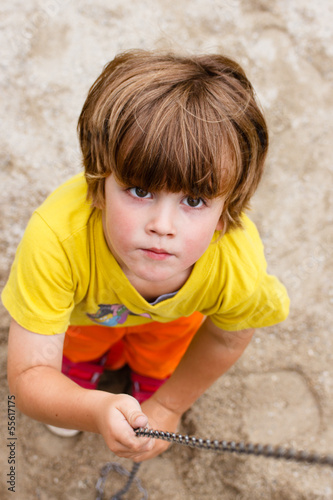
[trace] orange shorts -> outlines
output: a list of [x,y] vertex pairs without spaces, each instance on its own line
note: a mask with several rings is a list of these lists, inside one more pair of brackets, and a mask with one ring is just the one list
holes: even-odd
[[143,325],[128,327],[107,327],[98,325],[86,326],[70,326],[66,333],[63,354],[73,362],[91,361],[107,354],[105,369],[117,370],[127,363],[133,371],[146,376],[160,379],[165,378],[172,374],[186,350],[194,335],[199,328],[203,321],[204,317],[201,313],[196,312],[188,317],[183,317],[168,323],[151,322]]

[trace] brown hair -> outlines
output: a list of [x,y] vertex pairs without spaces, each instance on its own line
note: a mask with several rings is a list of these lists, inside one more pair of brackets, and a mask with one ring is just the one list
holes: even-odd
[[136,186],[152,192],[164,189],[174,192],[182,191],[188,195],[207,198],[225,195],[225,203],[221,218],[225,232],[241,225],[240,214],[248,205],[261,177],[268,146],[268,134],[265,120],[256,101],[252,86],[241,67],[233,61],[221,55],[208,55],[188,57],[144,51],[130,51],[119,55],[107,65],[90,90],[78,121],[78,130],[88,188],[88,197],[92,199],[94,206],[104,207],[104,179],[112,172],[119,181],[129,186]]

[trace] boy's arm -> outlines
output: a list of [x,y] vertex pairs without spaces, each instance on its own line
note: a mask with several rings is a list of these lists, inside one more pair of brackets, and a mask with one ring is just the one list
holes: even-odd
[[143,414],[137,401],[129,395],[118,395],[81,388],[61,373],[62,353],[64,335],[45,336],[28,331],[13,321],[10,328],[8,351],[8,381],[11,392],[15,395],[17,407],[26,414],[37,420],[61,427],[74,428],[102,434],[109,448],[118,455],[140,461],[156,456],[168,447],[167,443],[146,438],[138,438],[134,435],[133,428],[146,426],[148,419],[151,428],[175,432],[181,416],[216,379],[230,368],[241,355],[252,337],[254,330],[245,330],[237,332],[226,332],[218,328],[208,319],[198,331],[178,367],[170,379],[148,400],[142,406]]
[[148,420],[141,410],[138,402],[130,396],[122,394],[118,395],[100,391],[83,389],[61,373],[62,358],[64,335],[41,335],[28,331],[12,320],[9,334],[8,353],[8,381],[11,393],[15,395],[17,407],[24,413],[37,420],[60,427],[96,432],[102,434],[109,448],[118,455],[134,459],[155,446],[148,438],[138,439],[133,432],[133,428],[145,426]]
[[[174,433],[181,416],[205,391],[209,387],[238,360],[249,343],[254,333],[253,329],[230,332],[219,329],[208,317],[193,339],[185,354],[174,373],[166,383],[148,400],[142,404],[142,409],[149,419],[149,427]],[[168,446],[160,440],[158,446],[145,454],[145,459],[153,457]]]

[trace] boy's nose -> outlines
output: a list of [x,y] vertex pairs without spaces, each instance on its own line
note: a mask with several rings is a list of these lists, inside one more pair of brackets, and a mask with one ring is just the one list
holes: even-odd
[[175,224],[176,220],[176,215],[173,210],[169,207],[164,205],[165,206],[158,206],[152,207],[152,212],[146,227],[147,233],[154,233],[160,236],[171,236],[175,235],[176,231]]

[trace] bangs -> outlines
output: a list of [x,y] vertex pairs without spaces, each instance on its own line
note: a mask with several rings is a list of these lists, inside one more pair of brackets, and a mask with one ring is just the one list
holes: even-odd
[[214,109],[208,102],[193,93],[193,89],[188,90],[178,88],[163,99],[157,99],[153,104],[138,106],[135,113],[122,123],[122,130],[119,130],[118,142],[115,152],[113,172],[119,181],[129,186],[137,186],[147,191],[156,192],[163,190],[171,192],[183,192],[192,196],[210,198],[226,194],[230,189],[230,174],[228,166],[234,163],[231,152],[230,140],[225,131],[225,125]]

